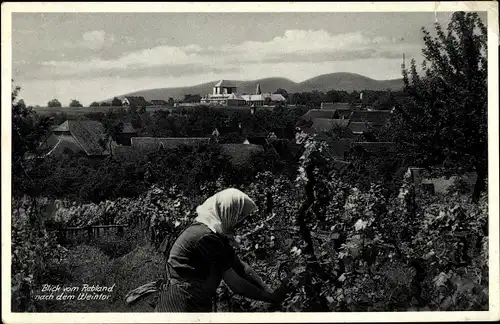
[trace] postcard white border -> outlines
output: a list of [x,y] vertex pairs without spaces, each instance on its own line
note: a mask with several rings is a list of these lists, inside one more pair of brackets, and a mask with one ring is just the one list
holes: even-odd
[[[44,2],[22,3],[2,3],[1,9],[2,15],[1,47],[2,53],[2,126],[1,130],[2,162],[2,321],[7,323],[158,323],[219,322],[245,323],[254,322],[352,322],[390,322],[413,321],[419,322],[436,321],[490,321],[500,319],[499,296],[499,201],[499,181],[498,77],[498,2],[494,1],[460,2],[381,2],[377,3],[321,2],[267,2],[245,3],[236,2],[188,3],[111,3],[107,2],[53,3]],[[489,89],[488,93],[489,181],[489,262],[490,269],[489,288],[489,312],[408,312],[344,313],[215,313],[204,314],[126,313],[12,313],[10,302],[11,272],[10,266],[11,254],[10,248],[11,174],[11,142],[11,128],[10,99],[12,71],[11,30],[11,12],[444,12],[461,11],[488,11],[488,83]]]

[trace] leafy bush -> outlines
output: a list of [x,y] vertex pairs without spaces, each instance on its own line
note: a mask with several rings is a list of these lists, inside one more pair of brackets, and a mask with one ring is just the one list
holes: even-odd
[[11,307],[13,312],[35,311],[39,311],[43,310],[41,302],[34,300],[34,295],[37,289],[43,284],[58,284],[65,280],[70,275],[68,259],[68,250],[57,243],[55,235],[38,226],[33,226],[26,212],[29,206],[25,205],[19,206],[20,202],[15,202],[13,212],[11,230],[11,237],[12,257],[11,261],[12,289]]
[[[238,187],[256,200],[259,210],[239,231],[237,236],[239,256],[255,268],[270,286],[276,288],[285,273],[290,274],[294,289],[278,310],[285,311],[358,311],[429,310],[481,310],[488,306],[487,219],[487,200],[484,196],[480,204],[474,204],[460,195],[432,197],[418,196],[406,177],[398,197],[386,198],[379,186],[374,185],[367,191],[352,188],[334,177],[324,178],[329,198],[324,218],[318,219],[312,207],[307,223],[314,241],[313,251],[321,270],[317,273],[308,268],[307,247],[296,222],[304,191],[293,181],[284,176],[276,176],[268,171],[257,175],[251,183]],[[160,248],[165,239],[174,239],[193,219],[196,206],[213,193],[232,185],[221,179],[207,183],[199,189],[203,193],[193,199],[178,187],[163,188],[155,186],[137,198],[122,198],[97,204],[74,205],[65,201],[56,213],[57,219],[68,225],[95,224],[104,222],[142,224],[148,229],[148,238],[153,246]],[[252,302],[233,295],[222,285],[219,290],[217,311],[272,311],[266,303]],[[124,254],[131,248],[117,240],[107,247],[102,245],[97,249],[103,271],[112,278],[117,285],[122,285],[124,270],[110,270],[109,252],[116,246],[124,247]],[[80,264],[77,271],[73,270],[74,282],[83,282],[93,276],[80,271],[96,266]],[[111,305],[94,307],[117,309],[125,289]],[[311,293],[310,282],[320,283],[317,294]],[[19,239],[14,241],[14,246],[25,245]],[[139,240],[131,235],[129,241]],[[160,270],[151,276],[162,275]],[[104,283],[113,281],[103,277]],[[134,281],[138,286],[144,283]]]

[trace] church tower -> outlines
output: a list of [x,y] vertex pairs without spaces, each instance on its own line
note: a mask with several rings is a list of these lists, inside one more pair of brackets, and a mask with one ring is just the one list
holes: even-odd
[[263,92],[261,92],[260,84],[257,84],[256,90],[255,94],[258,95],[259,95]]

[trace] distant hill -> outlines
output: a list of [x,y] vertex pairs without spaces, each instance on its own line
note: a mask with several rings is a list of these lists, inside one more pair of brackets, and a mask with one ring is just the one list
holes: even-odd
[[[288,93],[305,92],[309,92],[314,90],[326,92],[333,89],[338,90],[352,91],[357,90],[387,90],[385,89],[397,90],[401,89],[403,85],[403,79],[383,80],[375,80],[358,74],[350,73],[332,73],[322,75],[297,83],[285,78],[268,78],[249,81],[245,81],[229,80],[238,87],[238,93],[241,94],[245,93],[249,94],[255,92],[256,86],[259,83],[263,92],[273,92],[280,88],[286,89]],[[116,96],[121,99],[125,96],[143,96],[147,100],[168,100],[169,96],[175,99],[183,99],[185,94],[197,94],[204,95],[212,92],[213,85],[220,80],[214,80],[214,81],[193,86],[172,88],[163,88],[144,90]]]
[[375,80],[358,74],[348,73],[331,73],[318,76],[304,81],[298,84],[299,92],[307,92],[315,90],[326,92],[333,89],[338,90],[343,90],[351,92],[355,90],[359,91],[364,90],[384,90],[388,89],[395,90],[400,90],[403,86],[403,79],[383,80]]

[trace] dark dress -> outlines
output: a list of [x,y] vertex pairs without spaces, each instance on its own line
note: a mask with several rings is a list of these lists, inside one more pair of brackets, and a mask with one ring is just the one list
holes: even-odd
[[[235,253],[228,240],[224,236],[214,233],[203,223],[195,222],[185,230],[177,239],[171,248],[167,262],[167,275],[165,283],[162,287],[155,312],[211,312],[213,298],[220,283],[224,272],[233,266],[233,260],[235,260]],[[239,273],[242,269],[236,269]]]

